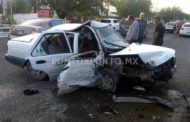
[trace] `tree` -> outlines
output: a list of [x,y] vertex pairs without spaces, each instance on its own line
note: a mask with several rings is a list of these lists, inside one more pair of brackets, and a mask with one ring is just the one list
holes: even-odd
[[127,17],[129,15],[138,16],[140,12],[144,12],[148,15],[151,11],[150,12],[151,4],[152,6],[151,0],[114,0],[114,5],[116,6],[118,13],[119,16],[122,17]]
[[2,0],[0,2],[0,14],[4,13],[3,12],[3,4]]
[[38,4],[39,0],[28,0],[27,2],[31,5],[34,13],[37,13],[37,10],[39,6],[38,7],[39,2]]
[[12,4],[13,12],[14,13],[30,13],[32,9],[32,7],[29,3],[24,0],[13,0]]
[[167,22],[171,21],[180,20],[188,19],[189,16],[185,13],[178,7],[171,7],[173,8],[168,7],[168,8],[161,9],[160,13],[159,11],[159,15],[162,19],[163,18],[164,21]]
[[55,10],[60,18],[64,18],[70,16],[80,17],[82,16],[88,18],[92,18],[99,15],[99,10],[101,7],[101,2],[104,0],[41,0],[41,4],[42,3],[49,6],[54,10]]

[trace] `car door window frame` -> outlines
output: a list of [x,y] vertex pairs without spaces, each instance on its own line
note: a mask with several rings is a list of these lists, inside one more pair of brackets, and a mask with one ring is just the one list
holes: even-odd
[[[73,52],[70,45],[69,40],[67,38],[66,34],[63,32],[58,32],[52,33],[54,32],[50,33],[46,33],[42,34],[38,40],[39,40],[34,47],[31,52],[31,56],[34,57],[40,57],[40,55],[39,56],[34,56],[33,53],[39,44],[41,44],[41,42],[45,35],[58,34],[63,34],[64,38],[65,37],[67,44],[67,45],[69,49],[69,53],[73,53]],[[57,54],[51,54],[41,55],[42,56],[49,56],[47,55],[51,56],[49,55],[55,55],[62,54],[64,53],[59,53]],[[46,39],[46,41],[47,41],[47,40]]]

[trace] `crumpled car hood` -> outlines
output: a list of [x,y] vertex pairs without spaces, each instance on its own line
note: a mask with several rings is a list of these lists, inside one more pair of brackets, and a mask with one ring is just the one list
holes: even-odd
[[128,47],[118,52],[111,54],[109,55],[112,56],[121,56],[134,55],[138,55],[145,64],[150,63],[148,62],[153,62],[155,67],[160,65],[164,63],[173,57],[175,57],[175,50],[172,50],[174,49],[164,47],[151,45],[145,44],[140,44],[134,43],[132,44]]

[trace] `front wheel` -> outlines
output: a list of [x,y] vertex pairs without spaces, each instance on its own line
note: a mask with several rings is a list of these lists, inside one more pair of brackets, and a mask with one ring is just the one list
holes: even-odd
[[104,90],[110,91],[111,92],[115,92],[117,88],[117,85],[119,81],[119,76],[117,72],[110,68],[106,68],[104,69],[103,69],[101,73],[102,75],[101,83],[100,84],[100,88]]
[[28,62],[26,66],[27,76],[28,74],[29,78],[36,80],[40,80],[38,81],[44,80],[47,76],[45,72],[38,70],[33,69],[30,62]]

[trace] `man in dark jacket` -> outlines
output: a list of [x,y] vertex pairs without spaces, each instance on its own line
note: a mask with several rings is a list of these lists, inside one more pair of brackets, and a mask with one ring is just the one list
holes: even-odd
[[162,46],[163,44],[164,39],[163,41],[164,38],[164,35],[165,29],[161,22],[161,21],[160,17],[156,17],[155,20],[156,28],[155,26],[154,36],[153,45]]

